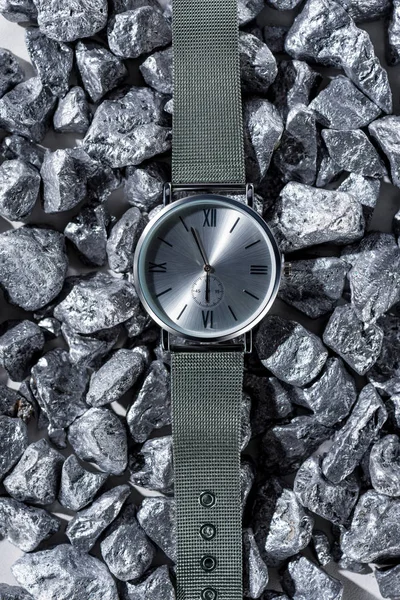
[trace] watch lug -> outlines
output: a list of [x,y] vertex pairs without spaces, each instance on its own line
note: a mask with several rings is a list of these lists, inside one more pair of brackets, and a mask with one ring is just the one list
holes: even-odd
[[246,184],[246,200],[247,204],[250,208],[254,208],[254,195],[255,197],[254,189],[254,185],[252,184]]
[[169,205],[172,199],[172,183],[168,182],[164,184],[163,189],[163,205],[165,206]]
[[249,354],[252,352],[253,346],[253,334],[252,329],[244,334],[244,350],[245,354]]
[[167,330],[163,329],[161,329],[161,342],[162,350],[165,352],[169,352],[171,348],[170,339],[170,334]]

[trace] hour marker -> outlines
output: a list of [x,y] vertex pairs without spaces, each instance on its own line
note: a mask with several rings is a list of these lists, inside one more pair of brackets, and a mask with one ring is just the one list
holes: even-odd
[[231,306],[229,304],[228,307],[235,321],[237,321],[237,318]]
[[149,262],[149,266],[148,268],[149,272],[156,273],[166,273],[167,271],[167,264],[166,262],[162,263],[157,263]]
[[186,230],[186,231],[190,231],[189,230],[183,218],[180,216],[179,218],[183,225]]
[[213,328],[213,311],[208,310],[206,311],[203,310],[202,313],[203,322],[204,328],[210,327],[208,328]]
[[158,237],[158,239],[166,244],[171,247],[173,247],[173,245],[164,239],[160,237]]
[[245,249],[247,249],[259,243],[261,241],[260,239],[246,246],[245,245]]
[[251,265],[250,268],[250,274],[257,275],[263,275],[268,274],[268,266],[266,265]]
[[259,297],[258,297],[252,293],[244,289],[243,292],[256,299],[259,300]]
[[217,212],[216,208],[213,208],[209,209],[203,209],[204,216],[203,227],[216,227],[217,216]]
[[177,318],[178,321],[182,315],[187,307],[187,303],[183,308],[179,314]]
[[156,297],[159,297],[163,295],[172,290],[171,286],[170,288],[166,289],[163,291],[157,294],[156,293]]
[[238,223],[240,219],[240,217],[237,218],[237,219],[230,230],[229,233],[232,233]]

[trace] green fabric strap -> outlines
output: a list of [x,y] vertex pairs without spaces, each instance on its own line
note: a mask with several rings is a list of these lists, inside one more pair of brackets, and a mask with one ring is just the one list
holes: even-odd
[[237,0],[173,0],[173,75],[174,85],[173,120],[172,183],[245,183],[242,114],[238,41],[239,32],[238,27]]
[[242,549],[240,463],[240,422],[244,355],[241,351],[200,352],[185,352],[171,352],[173,437],[175,480],[175,493],[177,513],[177,600],[242,600]]

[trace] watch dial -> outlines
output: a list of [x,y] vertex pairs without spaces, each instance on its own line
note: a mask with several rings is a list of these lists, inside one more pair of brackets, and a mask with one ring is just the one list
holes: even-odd
[[135,279],[140,297],[153,318],[162,326],[178,334],[199,339],[227,339],[252,327],[268,308],[276,294],[280,273],[280,255],[270,230],[259,216],[251,209],[237,201],[216,196],[204,195],[173,202],[150,222],[139,241],[135,257]]

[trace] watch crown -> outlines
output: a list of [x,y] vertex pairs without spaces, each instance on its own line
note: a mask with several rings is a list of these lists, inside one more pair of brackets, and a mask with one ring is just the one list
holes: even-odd
[[283,273],[284,277],[290,278],[292,275],[292,263],[288,262],[284,262],[283,267]]

